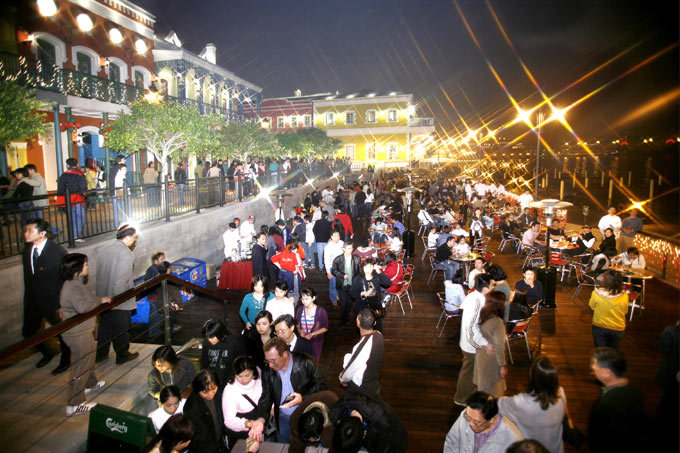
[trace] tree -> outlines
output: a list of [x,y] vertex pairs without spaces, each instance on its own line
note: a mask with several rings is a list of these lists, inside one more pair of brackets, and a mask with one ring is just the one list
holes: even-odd
[[257,122],[230,122],[221,132],[224,147],[222,148],[220,157],[236,157],[241,160],[245,160],[249,157],[280,157],[284,155],[284,149],[280,144],[275,134],[266,129],[262,128]]
[[0,80],[0,146],[4,151],[12,141],[22,141],[37,135],[49,133],[50,123],[46,121],[47,113],[38,111],[46,106],[35,98],[35,90],[21,85],[12,80]]
[[220,146],[221,140],[220,135],[217,129],[227,120],[220,114],[202,115],[195,108],[183,106],[173,102],[150,102],[142,100],[130,105],[130,114],[120,114],[117,120],[110,125],[110,130],[105,134],[107,146],[120,152],[131,154],[141,149],[145,149],[153,154],[160,164],[163,179],[168,172],[167,159],[183,149],[188,153],[203,156],[208,153],[212,153]]
[[307,129],[301,129],[294,133],[289,133],[279,134],[279,140],[284,146],[289,147],[291,154],[303,159],[312,160],[316,158],[322,158],[331,156],[340,149],[343,141],[329,137],[325,131],[317,128],[309,128]]

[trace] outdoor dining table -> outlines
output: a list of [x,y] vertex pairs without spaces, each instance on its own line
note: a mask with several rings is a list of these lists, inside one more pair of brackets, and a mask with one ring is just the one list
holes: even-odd
[[630,266],[609,266],[612,270],[620,273],[624,279],[628,280],[628,284],[632,292],[632,280],[636,279],[641,281],[641,289],[638,301],[633,301],[631,307],[631,318],[635,308],[645,309],[644,299],[645,293],[646,281],[654,278],[654,274],[646,269],[631,268]]
[[472,252],[468,254],[461,256],[454,256],[452,259],[463,264],[465,272],[465,279],[467,279],[469,274],[471,265],[474,265],[475,260],[482,256],[477,253]]

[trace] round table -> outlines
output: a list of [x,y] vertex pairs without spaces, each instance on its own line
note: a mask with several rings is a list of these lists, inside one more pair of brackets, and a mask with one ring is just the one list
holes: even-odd
[[463,263],[464,268],[465,272],[465,278],[467,279],[470,269],[469,270],[470,265],[474,263],[476,259],[482,257],[479,253],[472,252],[468,254],[463,256],[454,256],[452,260]]
[[646,281],[654,278],[654,274],[646,269],[635,269],[628,266],[623,267],[617,266],[611,266],[608,268],[621,274],[624,279],[628,280],[629,286],[632,286],[632,280],[635,279],[641,280],[641,289],[639,299],[639,305],[636,300],[631,303],[631,312],[630,319],[632,319],[635,307],[645,310],[644,298],[645,292]]

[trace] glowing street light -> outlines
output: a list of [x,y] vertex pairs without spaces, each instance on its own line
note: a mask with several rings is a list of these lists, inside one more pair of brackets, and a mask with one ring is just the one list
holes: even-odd
[[109,31],[109,37],[112,42],[112,43],[117,44],[121,43],[123,40],[123,36],[121,32],[118,28],[111,28]]
[[94,26],[94,24],[90,16],[84,13],[80,13],[76,18],[76,21],[80,30],[84,32],[88,32],[91,31]]
[[135,47],[136,51],[140,54],[145,54],[148,48],[146,42],[142,39],[140,38],[135,41]]
[[552,112],[552,113],[548,121],[555,120],[560,121],[558,122],[564,123],[565,121],[565,115],[568,109],[567,108],[561,109],[551,106]]
[[516,122],[521,122],[519,121],[526,123],[528,126],[533,128],[533,126],[531,122],[531,118],[532,110],[524,110],[520,108],[518,108],[518,115],[516,119]]
[[57,7],[54,0],[37,0],[37,4],[39,12],[43,17],[50,17],[56,14],[57,10]]

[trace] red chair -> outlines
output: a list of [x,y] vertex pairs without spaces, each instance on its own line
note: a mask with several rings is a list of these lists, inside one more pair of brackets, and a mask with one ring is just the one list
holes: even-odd
[[441,309],[442,307],[442,312],[440,316],[437,324],[435,328],[435,334],[442,319],[445,317],[445,321],[443,326],[440,332],[439,337],[440,338],[444,331],[447,323],[449,319],[456,317],[460,317],[462,314],[462,310],[458,309],[457,311],[453,312],[446,309],[445,302],[445,292],[437,292],[436,295],[440,303]]
[[395,299],[399,301],[403,316],[405,313],[403,306],[402,299],[405,295],[408,298],[411,310],[413,308],[410,296],[408,292],[409,287],[411,283],[411,280],[405,280],[401,285],[401,286],[396,292],[392,292],[386,291],[390,296],[389,302],[392,303]]
[[511,364],[514,364],[511,351],[510,345],[510,341],[522,338],[526,341],[525,342],[529,359],[531,359],[531,352],[529,346],[527,332],[531,318],[515,321],[514,327],[510,333],[506,335],[505,339]]
[[550,251],[549,262],[552,266],[556,266],[561,274],[561,281],[563,281],[566,270],[567,272],[568,267],[571,263],[569,260],[564,258],[561,252],[557,251]]

